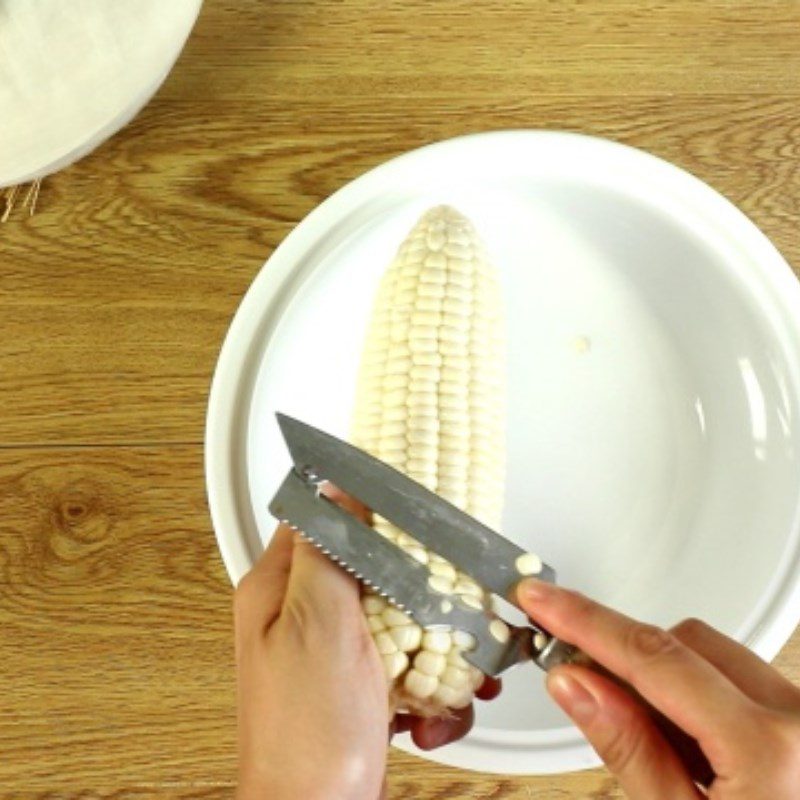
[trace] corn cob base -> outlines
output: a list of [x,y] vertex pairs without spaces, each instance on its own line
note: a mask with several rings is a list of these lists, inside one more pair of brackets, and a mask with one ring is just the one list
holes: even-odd
[[[403,472],[488,525],[498,529],[502,512],[505,456],[504,332],[499,282],[472,224],[454,209],[442,205],[425,213],[405,240],[379,285],[361,364],[352,433],[353,443]],[[422,630],[409,617],[375,594],[366,594],[361,601],[377,647],[383,658],[393,710],[405,710],[425,716],[439,715],[469,705],[484,676],[461,655],[470,645],[469,637],[460,631]],[[378,516],[372,524],[378,533],[391,539],[430,570],[432,588],[476,608],[487,607],[488,598],[482,588],[447,562]]]

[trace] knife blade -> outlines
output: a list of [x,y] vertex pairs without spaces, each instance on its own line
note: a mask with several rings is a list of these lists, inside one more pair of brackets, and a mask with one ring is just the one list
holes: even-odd
[[464,604],[457,597],[441,594],[430,586],[428,569],[370,527],[320,494],[313,482],[302,477],[292,468],[270,504],[269,510],[278,519],[294,528],[332,559],[365,584],[378,592],[424,627],[444,626],[464,631],[473,637],[474,647],[463,653],[464,658],[486,674],[497,675],[516,663],[533,657],[535,628],[530,627],[512,628],[509,640],[498,639],[489,628],[493,617],[484,611]]
[[[289,416],[279,413],[277,419],[296,468],[301,475],[311,475],[324,478],[352,496],[439,555],[446,559],[487,589],[501,597],[510,599],[516,584],[524,577],[515,566],[520,557],[527,555],[526,551],[402,473],[354,446]],[[556,573],[551,566],[544,563],[536,578],[555,583]]]

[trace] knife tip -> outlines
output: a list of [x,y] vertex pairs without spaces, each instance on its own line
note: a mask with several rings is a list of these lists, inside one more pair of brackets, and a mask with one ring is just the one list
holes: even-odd
[[288,438],[287,433],[290,429],[299,427],[303,424],[295,418],[283,412],[277,411],[275,413],[277,422],[285,438]]

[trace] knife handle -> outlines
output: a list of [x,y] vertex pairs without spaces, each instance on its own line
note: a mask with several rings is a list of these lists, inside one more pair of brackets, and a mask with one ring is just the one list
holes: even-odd
[[546,671],[560,664],[575,664],[586,667],[604,676],[622,688],[645,708],[658,730],[678,755],[694,781],[707,788],[717,778],[714,770],[696,740],[680,728],[671,720],[645,700],[635,688],[595,661],[580,649],[561,640],[553,638],[535,660]]

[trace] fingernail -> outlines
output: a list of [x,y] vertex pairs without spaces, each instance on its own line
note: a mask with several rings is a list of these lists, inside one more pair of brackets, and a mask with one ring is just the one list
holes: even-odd
[[563,710],[574,720],[580,724],[589,722],[597,713],[599,706],[594,696],[576,679],[569,675],[559,673],[548,675],[547,688],[549,692]]
[[424,735],[424,744],[423,749],[429,750],[440,747],[448,743],[452,737],[452,732],[450,728],[444,721],[436,720],[437,721],[424,726],[425,730]]
[[431,748],[436,748],[440,747],[448,743],[452,734],[449,729],[444,729],[436,731],[429,740]]
[[538,603],[546,602],[553,596],[555,591],[553,585],[544,581],[534,578],[527,578],[520,582],[518,588],[518,595],[523,599]]

